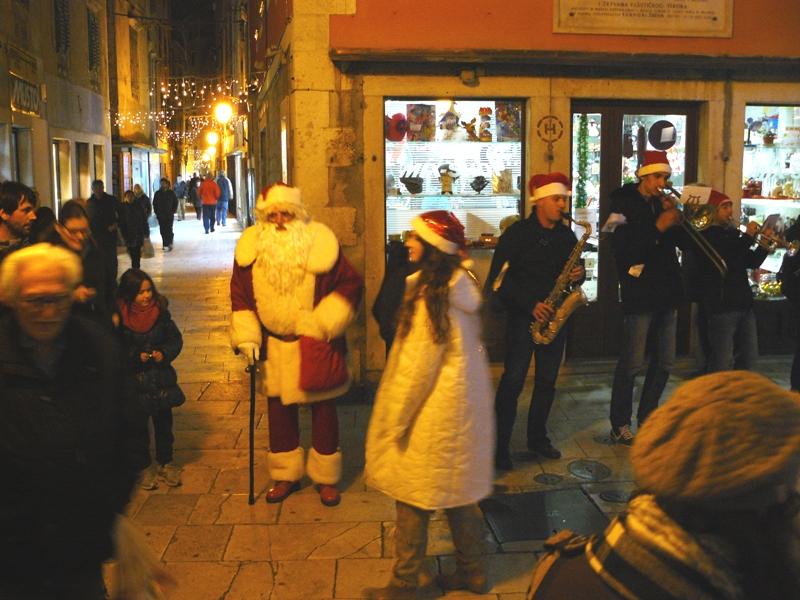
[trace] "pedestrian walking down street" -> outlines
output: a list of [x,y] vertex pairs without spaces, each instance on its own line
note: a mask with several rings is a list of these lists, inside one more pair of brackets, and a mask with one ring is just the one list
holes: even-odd
[[145,238],[145,232],[149,230],[147,222],[147,218],[142,205],[136,201],[134,194],[130,189],[123,194],[123,198],[119,208],[119,226],[129,254],[131,259],[132,267],[137,269],[140,268],[142,249]]
[[170,184],[168,179],[162,178],[160,181],[160,189],[155,193],[153,201],[153,206],[159,225],[163,249],[165,251],[171,251],[173,246],[174,234],[173,227],[175,214],[178,209],[178,199],[175,192],[169,188]]
[[422,570],[427,547],[428,523],[433,510],[445,510],[456,551],[456,572],[437,577],[437,584],[445,590],[464,589],[480,594],[488,589],[483,553],[483,518],[476,502],[492,493],[494,440],[492,389],[486,350],[481,339],[481,290],[474,276],[460,264],[466,253],[463,226],[451,212],[440,210],[420,214],[411,223],[423,249],[419,270],[408,277],[405,299],[399,313],[397,333],[379,386],[367,434],[365,471],[368,484],[396,500],[395,559],[387,586],[363,590],[367,598],[388,600],[416,598],[418,589],[433,582]]
[[216,182],[221,191],[220,196],[217,202],[216,211],[216,226],[226,226],[226,222],[228,210],[229,202],[233,200],[233,188],[232,183],[226,175],[225,171],[220,170]]
[[[269,436],[268,464],[274,485],[266,494],[266,502],[278,503],[298,489],[305,472],[317,484],[321,502],[328,507],[338,504],[341,499],[337,486],[342,468],[336,400],[350,388],[351,380],[347,365],[345,331],[355,318],[363,290],[363,280],[343,255],[338,240],[328,227],[312,219],[302,202],[300,189],[276,183],[259,194],[256,205],[256,224],[246,229],[237,243],[231,285],[232,316],[231,325],[231,344],[250,362],[266,363],[259,371],[261,391],[267,396]],[[309,404],[311,409],[311,446],[306,465],[304,448],[300,444],[298,409],[299,404]]]
[[221,194],[219,187],[212,177],[211,173],[208,173],[204,179],[200,184],[198,190],[198,196],[202,205],[203,226],[206,234],[215,231],[215,219],[217,202]]
[[92,236],[97,244],[103,258],[104,267],[106,271],[104,279],[107,286],[104,296],[106,298],[108,315],[112,313],[116,289],[118,265],[117,246],[119,233],[120,203],[117,198],[104,192],[104,184],[102,180],[95,180],[92,184],[92,194],[87,203],[87,208]]
[[185,220],[185,207],[187,191],[187,182],[183,181],[181,176],[177,175],[174,191],[178,200],[178,206],[177,217],[179,221]]
[[631,450],[632,473],[640,489],[604,531],[586,538],[564,530],[545,542],[546,551],[535,568],[526,599],[531,600],[589,599],[594,600],[783,600],[800,598],[800,476],[800,395],[784,390],[763,376],[747,371],[726,371],[699,377],[682,384],[665,404],[653,411],[638,433]]
[[121,520],[139,472],[146,465],[147,432],[145,416],[124,390],[120,350],[110,330],[71,312],[72,295],[81,279],[80,259],[74,252],[48,244],[36,244],[12,253],[0,266],[0,440],[0,463],[4,469],[0,502],[0,598],[20,600],[102,600],[106,598],[101,565],[114,554],[113,530]]
[[30,237],[31,229],[37,218],[36,205],[38,200],[35,192],[27,186],[18,182],[8,181],[0,183],[0,262],[9,254],[30,244]]
[[202,205],[201,205],[198,193],[198,189],[202,181],[202,179],[198,176],[197,172],[194,172],[192,177],[189,181],[187,188],[188,199],[189,199],[195,210],[197,219],[200,220],[202,217]]
[[150,237],[150,228],[149,221],[150,217],[153,213],[153,207],[151,199],[146,195],[141,185],[139,184],[134,184],[133,189],[135,199],[141,206],[145,214],[148,224],[145,234],[146,239]]
[[183,345],[182,335],[170,315],[167,298],[159,294],[150,276],[143,271],[133,268],[126,271],[120,278],[115,312],[111,317],[120,339],[124,357],[124,362],[134,389],[132,390],[142,409],[152,420],[154,432],[156,465],[151,463],[142,471],[141,487],[148,490],[157,489],[159,479],[170,487],[181,486],[181,469],[173,461],[173,446],[174,442],[172,409],[184,404],[185,397],[177,381],[177,374],[171,363],[178,357]]

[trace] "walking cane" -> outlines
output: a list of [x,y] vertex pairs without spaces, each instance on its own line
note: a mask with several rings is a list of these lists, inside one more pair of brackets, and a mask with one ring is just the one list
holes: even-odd
[[249,490],[248,505],[255,505],[254,488],[254,440],[255,418],[256,386],[256,375],[257,369],[255,360],[252,365],[247,365],[246,370],[250,376],[250,400],[249,423]]

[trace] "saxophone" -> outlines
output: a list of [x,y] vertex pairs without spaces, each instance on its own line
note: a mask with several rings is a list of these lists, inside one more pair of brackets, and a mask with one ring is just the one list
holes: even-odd
[[544,302],[555,309],[555,316],[549,321],[534,321],[531,325],[530,329],[533,341],[537,344],[544,345],[551,343],[555,338],[569,317],[578,307],[589,303],[581,287],[570,281],[570,274],[579,261],[583,248],[592,231],[591,223],[581,221],[576,221],[568,214],[564,213],[564,218],[584,228],[584,233],[574,247],[557,280],[553,289]]

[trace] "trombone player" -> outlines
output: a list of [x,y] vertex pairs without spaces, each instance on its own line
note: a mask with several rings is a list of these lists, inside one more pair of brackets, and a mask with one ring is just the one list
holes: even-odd
[[[698,280],[701,284],[700,300],[707,322],[709,353],[707,367],[709,372],[737,369],[754,370],[758,356],[758,347],[756,321],[753,309],[753,299],[747,269],[756,269],[762,264],[769,252],[766,243],[760,243],[753,249],[759,234],[759,223],[749,222],[745,231],[740,232],[733,219],[733,202],[727,195],[712,189],[707,203],[713,208],[710,226],[700,233],[724,260],[728,271],[723,275],[706,259],[699,255],[697,263],[700,274]],[[772,230],[767,228],[759,235],[767,240],[771,240]]]
[[623,331],[620,355],[615,371],[610,408],[611,438],[615,443],[632,446],[634,436],[631,427],[634,381],[644,365],[646,342],[651,331],[656,341],[645,378],[637,414],[639,428],[657,406],[674,363],[676,338],[676,310],[683,297],[682,282],[676,250],[677,245],[686,246],[686,235],[679,225],[683,217],[670,198],[663,195],[662,190],[667,184],[672,171],[665,151],[647,151],[637,172],[638,182],[628,183],[610,193],[610,215],[602,231],[612,232],[611,239],[620,284],[623,316]]

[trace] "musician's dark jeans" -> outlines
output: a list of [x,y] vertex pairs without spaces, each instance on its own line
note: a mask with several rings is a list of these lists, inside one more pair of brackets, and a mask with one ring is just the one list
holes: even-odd
[[708,363],[708,372],[714,372],[735,369],[751,370],[755,369],[758,357],[758,343],[756,321],[753,309],[744,310],[736,310],[715,314],[707,313],[708,333],[710,348]]
[[615,371],[611,397],[610,418],[612,427],[617,430],[624,425],[631,425],[634,381],[644,364],[647,341],[650,329],[655,337],[653,351],[644,381],[637,414],[638,425],[641,427],[647,417],[657,406],[662,393],[674,364],[676,347],[676,312],[673,308],[649,313],[624,315],[622,342],[620,355]]
[[546,424],[555,395],[555,385],[563,354],[566,339],[565,330],[561,330],[550,345],[537,345],[532,341],[530,328],[533,318],[523,313],[509,311],[507,319],[505,347],[506,353],[503,373],[496,393],[495,404],[497,431],[497,456],[508,456],[513,427],[516,416],[518,397],[523,388],[532,356],[535,355],[535,366],[534,387],[528,414],[527,433],[527,441],[529,448],[547,440]]

